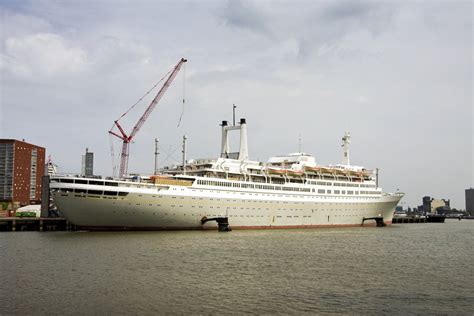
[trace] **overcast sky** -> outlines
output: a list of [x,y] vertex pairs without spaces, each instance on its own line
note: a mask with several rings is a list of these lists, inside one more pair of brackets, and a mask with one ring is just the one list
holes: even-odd
[[[342,163],[341,137],[347,129],[352,133],[351,164],[380,169],[380,183],[384,191],[405,191],[404,206],[419,206],[423,195],[451,199],[452,207],[465,208],[464,189],[473,186],[473,1],[465,1],[119,1],[26,1],[0,0],[1,20],[0,138],[22,139],[44,147],[62,172],[80,173],[82,155],[87,147],[95,154],[95,174],[111,175],[112,169],[108,131],[115,120],[173,67],[182,56],[189,60],[131,145],[129,172],[152,173],[154,161],[154,138],[159,136],[161,143],[160,164],[179,162],[181,135],[188,134],[188,158],[217,157],[220,149],[220,120],[232,120],[232,103],[237,105],[237,117],[247,117],[250,159],[266,160],[271,156],[298,151],[298,139],[301,134],[302,150],[315,156],[321,165]],[[131,129],[150,101],[148,98],[120,121],[127,131]],[[186,100],[182,122],[177,126],[182,110],[183,94]],[[115,152],[120,151],[120,143],[115,142]]]

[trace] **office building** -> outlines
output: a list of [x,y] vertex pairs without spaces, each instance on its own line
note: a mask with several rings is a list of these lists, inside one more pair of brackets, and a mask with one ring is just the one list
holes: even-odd
[[44,173],[45,155],[45,148],[21,141],[10,139],[0,139],[0,201],[8,204],[10,210],[19,206],[39,203],[41,200],[41,179]]
[[86,148],[86,152],[82,157],[82,168],[81,175],[88,177],[92,177],[93,175],[93,153],[88,151],[88,148]]
[[474,216],[474,188],[470,188],[465,190],[466,206],[466,212],[469,213],[470,216]]

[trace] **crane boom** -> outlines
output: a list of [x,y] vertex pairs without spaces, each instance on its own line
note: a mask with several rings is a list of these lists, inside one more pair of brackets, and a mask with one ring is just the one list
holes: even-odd
[[120,165],[119,177],[121,178],[127,174],[129,155],[129,145],[141,128],[168,88],[175,78],[182,66],[187,60],[183,58],[176,65],[159,91],[145,111],[133,128],[130,134],[128,136],[122,127],[117,120],[113,124],[118,127],[120,134],[113,132],[115,131],[110,130],[109,133],[121,139],[123,142],[121,154]]
[[181,67],[188,60],[182,58],[174,68],[172,72],[159,91],[146,110],[142,116],[134,127],[129,137],[132,138],[136,135],[143,125],[161,98],[167,90],[179,71]]

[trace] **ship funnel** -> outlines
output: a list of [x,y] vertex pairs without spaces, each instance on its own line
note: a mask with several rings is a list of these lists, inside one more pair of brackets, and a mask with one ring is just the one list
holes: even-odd
[[[235,125],[229,126],[227,121],[222,121],[221,125],[222,129],[221,152],[220,157],[224,158],[228,158],[242,160],[248,160],[249,156],[248,155],[247,132],[246,125],[246,119],[241,117],[239,125]],[[228,132],[232,130],[240,130],[240,135],[239,152],[230,152],[230,148]]]
[[223,120],[221,125],[222,127],[222,132],[221,151],[221,157],[226,158],[228,157],[229,149],[228,135],[228,131],[227,127],[228,125],[227,121]]
[[247,136],[246,119],[241,117],[240,122],[240,145],[239,156],[239,160],[248,160],[248,151]]

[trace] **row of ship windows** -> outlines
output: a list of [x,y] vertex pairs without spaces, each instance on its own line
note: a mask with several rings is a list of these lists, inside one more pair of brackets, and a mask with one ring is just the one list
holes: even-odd
[[[276,185],[269,185],[246,183],[229,182],[206,180],[197,180],[197,185],[209,185],[226,187],[241,188],[261,189],[266,190],[294,191],[305,192],[315,192],[315,189],[306,188],[298,187],[292,187]],[[375,188],[375,185],[361,184],[342,183],[320,182],[316,182],[316,184],[321,185],[330,186],[353,187]],[[317,191],[320,193],[321,189]],[[329,192],[332,190],[328,190]]]
[[[265,207],[267,208],[255,207],[248,207],[226,206],[222,206],[222,209],[231,210],[253,210],[258,211],[265,210],[269,211],[271,208]],[[348,211],[348,209],[338,208],[323,208],[321,209],[311,209],[312,212],[317,211]],[[304,208],[290,208],[280,207],[275,210],[282,211],[305,211]],[[354,205],[357,203],[334,203],[334,205],[343,205],[345,206],[350,205]],[[221,209],[221,206],[216,206],[216,207],[207,205],[205,209]],[[168,206],[172,208],[179,207],[183,207],[186,205],[177,205],[173,204]],[[135,205],[136,206],[141,206],[141,203],[128,203],[129,206]],[[159,204],[148,204],[148,206],[154,207],[152,206],[160,207],[163,205]],[[199,206],[191,205],[191,208],[197,208],[201,209],[204,207],[201,205]],[[116,201],[111,204],[117,204]],[[123,205],[123,203],[118,203],[118,204]],[[331,205],[333,203],[328,203]],[[306,209],[308,211],[310,209]],[[360,205],[363,206],[365,205]]]
[[51,182],[70,183],[81,184],[98,185],[117,186],[118,186],[118,182],[106,181],[96,180],[78,179],[68,178],[64,178],[56,179],[58,178],[53,178],[52,177]]
[[[62,188],[60,189],[56,189],[60,192],[69,193],[76,193],[96,195],[119,196],[124,196],[128,195],[128,192],[108,191],[93,190],[77,189],[68,189]],[[365,195],[370,194],[380,194],[380,192],[374,191],[355,191],[347,190],[349,191],[343,190],[334,190],[334,194],[350,195],[359,194]],[[318,189],[318,194],[332,194],[332,190]],[[185,199],[182,196],[181,199]],[[281,194],[277,196],[282,196]],[[171,197],[174,199],[175,197]],[[243,194],[245,193],[240,193]],[[157,196],[152,196],[155,197]]]
[[256,184],[248,183],[226,182],[221,181],[201,180],[197,180],[197,185],[210,185],[227,187],[242,188],[259,189],[270,190],[293,191],[307,192],[311,192],[311,188],[306,188],[290,187],[274,185]]
[[[360,195],[375,194],[381,194],[380,192],[376,191],[365,191],[341,190],[334,190],[334,194],[351,195],[357,195],[362,194]],[[333,190],[318,189],[318,194],[331,194]]]
[[[121,197],[126,196],[130,193],[126,192],[108,191],[93,190],[77,189],[69,189],[61,188],[59,189],[55,189],[52,191],[57,191],[63,193],[74,193],[78,194],[99,195],[103,195],[112,197],[121,196]],[[278,201],[268,201],[248,200],[248,202],[255,203],[281,203]],[[153,198],[163,198],[163,196],[152,195]],[[361,191],[361,194],[370,194],[374,192],[367,192]],[[203,200],[203,198],[192,197],[193,200],[200,199],[198,200]],[[334,194],[340,194],[338,190],[334,190]],[[347,194],[353,194],[353,191],[348,191]],[[171,199],[177,199],[178,197],[172,196]],[[239,202],[247,202],[247,200],[240,200]],[[327,194],[331,194],[331,190],[328,190]],[[325,190],[318,190],[319,193],[326,193],[324,192],[319,192]],[[345,191],[342,191],[342,194],[346,194]],[[179,197],[180,199],[186,199],[183,197]],[[209,200],[213,201],[215,199],[211,198]],[[221,201],[221,199],[216,199],[217,201]],[[141,193],[138,197],[142,197]],[[234,198],[233,202],[237,202]],[[281,202],[286,204],[289,202]],[[230,200],[226,199],[226,201],[232,201]],[[80,195],[76,196],[80,198]],[[280,197],[283,195],[277,195]],[[295,203],[298,204],[298,202]]]
[[[229,214],[228,217],[251,217],[262,218],[267,217],[269,218],[274,216],[272,215],[235,215]],[[122,211],[124,212],[116,211],[115,210],[111,212],[114,214],[118,213],[122,213],[128,215],[130,212],[130,216],[141,212],[131,211]],[[333,216],[338,217],[346,217],[351,216],[360,217],[360,214],[340,214],[338,215],[336,214]],[[174,216],[179,215],[185,216],[188,214],[184,213],[180,214],[173,213],[169,213],[165,212],[160,214],[166,216],[170,215]],[[298,218],[301,216],[297,215],[288,215],[285,217],[289,218]],[[197,214],[192,213],[188,215],[192,216],[206,216],[203,214]],[[302,218],[310,218],[313,216],[311,215],[303,215]],[[222,216],[222,214],[215,214],[213,215],[207,214],[207,216]],[[277,215],[273,217],[280,218],[281,218],[285,216],[279,215]],[[158,215],[154,211],[153,215]],[[140,213],[145,214],[145,211]]]
[[[128,192],[101,191],[95,190],[73,189],[67,189],[61,188],[63,189],[54,189],[53,191],[64,193],[75,193],[81,195],[74,195],[77,197],[84,197],[87,193],[90,197],[94,197],[102,195],[109,197],[123,197],[128,195]],[[283,202],[278,201],[256,200],[239,200],[239,202],[243,203],[247,202],[252,203],[273,203],[277,204],[281,203],[283,204],[287,204],[290,202],[282,201]],[[361,199],[363,198],[355,197],[340,197],[341,199],[345,198],[346,199]],[[202,198],[192,197],[191,200],[205,200]],[[153,198],[163,198],[163,196],[152,195]],[[171,196],[172,199],[177,199],[177,196]],[[372,197],[365,197],[362,199],[370,199]],[[186,198],[183,197],[178,197],[182,200]],[[213,201],[213,198],[209,198],[208,200]],[[321,197],[325,199],[332,197]],[[221,201],[221,199],[216,199],[216,201]],[[229,202],[232,200],[224,200]],[[295,204],[299,204],[299,202],[295,202]],[[305,202],[301,202],[301,204],[305,204]],[[237,199],[232,201],[237,202]],[[139,197],[144,196],[140,194]],[[373,196],[372,199],[376,199]],[[333,204],[338,204],[337,202]],[[347,204],[346,202],[342,204]],[[332,203],[328,203],[331,205]],[[152,204],[149,205],[152,206]]]
[[109,191],[93,190],[77,189],[61,188],[59,189],[53,189],[53,191],[56,191],[64,193],[76,193],[85,194],[96,195],[117,196],[125,196],[129,194],[128,192]]
[[[315,189],[296,187],[292,187],[276,185],[258,184],[248,183],[226,182],[222,181],[202,180],[197,180],[197,184],[202,185],[210,185],[227,187],[259,189],[268,190],[294,191],[303,192],[315,192]],[[78,179],[71,179],[67,178],[57,179],[54,178],[50,180],[53,182],[69,183],[82,184],[96,185],[119,186],[118,182],[96,180]],[[364,184],[342,183],[337,183],[318,181],[310,181],[307,183],[328,186],[353,187],[375,188],[375,185]],[[132,184],[127,184],[126,187],[130,187],[131,186],[140,188],[142,185]],[[154,185],[148,184],[141,184],[145,187]]]
[[[334,190],[318,189],[317,191],[318,194],[325,194],[346,195],[379,195],[382,193],[379,191],[368,191],[338,190]],[[288,195],[275,194],[271,195],[270,193],[269,195],[258,193],[250,193],[240,192],[240,195],[244,195],[248,194],[251,195],[255,194],[257,196],[258,195],[269,196],[288,197],[292,197]],[[222,192],[231,193],[228,191],[220,191],[217,190],[214,192],[218,193]],[[315,198],[314,196],[310,196],[308,197]],[[317,192],[316,191],[313,188],[313,192]],[[210,192],[212,193],[215,191],[211,190]],[[237,192],[233,192],[233,194],[237,194]],[[297,189],[299,188],[295,188],[293,189]],[[202,190],[199,191],[202,192]]]
[[326,186],[330,186],[349,187],[355,187],[370,188],[374,188],[377,186],[370,184],[365,184],[345,183],[336,183],[332,182],[316,181],[308,181],[308,184]]
[[[52,178],[51,181],[52,182],[68,183],[73,184],[73,183],[78,184],[101,185],[118,187],[120,183],[111,181],[95,180],[80,179],[62,178],[58,179],[56,178]],[[128,184],[124,184],[121,186],[130,187],[135,187],[139,188],[144,187],[144,188],[149,187],[155,187],[155,185],[151,184],[132,184],[126,183]]]

